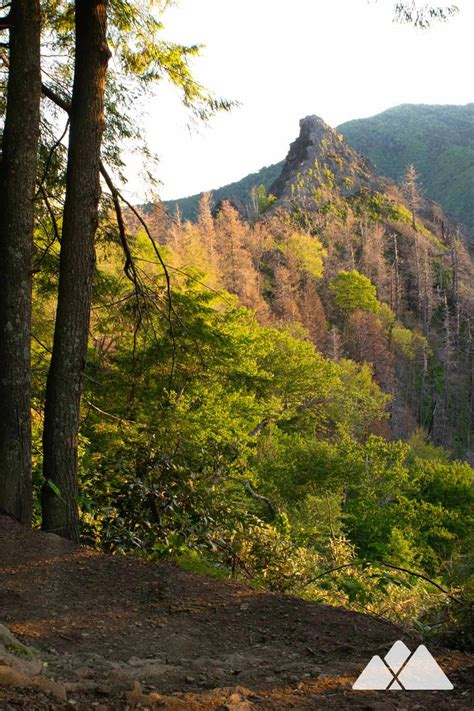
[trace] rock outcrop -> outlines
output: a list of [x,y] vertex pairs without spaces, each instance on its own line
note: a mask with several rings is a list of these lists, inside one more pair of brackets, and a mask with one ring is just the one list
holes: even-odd
[[277,197],[280,205],[292,200],[298,201],[312,199],[317,204],[319,200],[324,201],[324,193],[338,191],[344,197],[366,190],[384,192],[391,183],[377,176],[370,162],[347,145],[341,135],[334,129],[329,126],[319,117],[312,115],[300,120],[300,136],[292,143],[279,177],[272,185],[269,192]]

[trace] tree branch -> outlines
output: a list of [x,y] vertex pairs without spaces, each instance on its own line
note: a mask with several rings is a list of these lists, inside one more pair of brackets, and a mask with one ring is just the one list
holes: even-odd
[[60,243],[61,241],[59,230],[55,214],[49,200],[49,197],[43,185],[44,184],[40,184],[38,189],[42,196],[45,204],[47,208],[49,215],[50,215],[55,239]]
[[226,481],[233,481],[242,485],[246,490],[249,495],[257,501],[262,502],[266,504],[269,510],[271,518],[274,519],[277,513],[276,507],[271,500],[267,497],[257,493],[253,489],[249,481],[245,479],[240,479],[236,477],[228,477]]
[[465,603],[445,589],[437,583],[425,575],[384,561],[378,561],[365,560],[361,561],[357,561],[341,565],[331,569],[324,571],[311,579],[304,584],[304,588],[312,584],[318,580],[340,570],[361,565],[361,563],[373,566],[381,566],[400,571],[415,577],[422,579],[435,587],[445,594],[450,599],[462,606],[465,606]]
[[51,148],[48,155],[42,177],[39,183],[38,191],[41,189],[45,182],[54,153],[61,143],[67,132],[69,125],[69,119],[68,117],[64,130],[59,139],[57,139]]

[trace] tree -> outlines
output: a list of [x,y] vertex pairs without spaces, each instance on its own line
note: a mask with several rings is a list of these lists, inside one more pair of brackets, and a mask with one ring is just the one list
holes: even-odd
[[323,259],[326,255],[326,251],[322,246],[321,242],[316,238],[304,233],[293,232],[289,235],[285,235],[284,243],[281,246],[281,250],[288,259],[293,259],[296,267],[303,272],[315,278],[321,278],[323,274]]
[[43,443],[44,447],[44,472],[45,482],[42,492],[43,528],[73,540],[79,540],[79,524],[77,506],[77,454],[81,396],[88,342],[92,281],[95,261],[94,238],[98,223],[98,209],[100,194],[100,151],[104,125],[104,104],[105,80],[109,55],[106,36],[107,18],[107,0],[76,0],[75,13],[75,32],[76,42],[74,79],[70,115],[70,130],[60,263],[57,310],[52,357],[47,381]]
[[346,322],[344,331],[345,347],[349,357],[358,362],[367,362],[372,365],[375,378],[385,392],[393,392],[394,386],[394,358],[388,349],[387,339],[379,319],[375,314],[365,311],[358,310],[351,313]]
[[312,341],[322,353],[326,344],[328,325],[325,312],[320,298],[317,292],[314,280],[306,277],[301,285],[298,300],[299,315],[302,323],[308,331]]
[[379,309],[379,304],[376,294],[376,289],[369,279],[355,270],[348,272],[343,270],[331,281],[330,288],[337,306],[345,312],[349,313],[356,310],[359,310],[377,313]]
[[[67,4],[49,4],[44,9],[49,47],[57,59],[49,75],[51,85],[42,85],[43,94],[69,115],[70,125],[64,210],[58,209],[58,201],[50,213],[58,237],[62,218],[62,235],[58,300],[52,358],[47,380],[43,442],[45,483],[42,490],[43,527],[75,540],[79,537],[77,502],[77,448],[81,394],[87,349],[92,280],[94,268],[94,236],[97,226],[100,191],[99,170],[106,182],[117,220],[117,236],[125,255],[124,273],[132,280],[138,300],[156,298],[142,284],[130,250],[121,204],[125,203],[138,218],[153,246],[153,252],[168,281],[168,302],[166,308],[171,329],[172,310],[169,273],[143,217],[124,198],[113,182],[104,162],[121,171],[123,143],[132,140],[139,142],[145,159],[149,154],[132,108],[140,104],[136,98],[147,90],[151,82],[159,81],[166,76],[181,91],[183,104],[199,118],[205,120],[220,110],[228,110],[233,103],[215,97],[196,82],[190,69],[190,59],[199,53],[199,46],[184,46],[162,40],[158,35],[163,27],[157,16],[169,4],[159,2],[147,4],[126,0],[85,2],[81,0],[75,7],[75,34],[71,22],[71,7]],[[108,51],[106,37],[107,18],[111,44],[114,48],[114,67],[107,73]],[[73,68],[75,73],[71,101],[64,89],[64,78],[72,73]],[[107,112],[107,126],[102,140],[104,128],[104,104]],[[70,40],[74,33],[76,46],[73,53]],[[100,160],[101,142],[104,161]]]
[[419,208],[421,204],[421,197],[418,185],[419,179],[417,172],[414,165],[410,163],[403,178],[401,187],[403,195],[406,199],[412,215],[412,225],[415,230],[416,228],[416,212]]
[[40,54],[40,0],[12,0],[10,14],[0,22],[0,29],[10,29],[8,87],[0,169],[0,261],[3,276],[0,287],[0,510],[25,523],[30,523],[32,506],[31,475],[31,383],[30,358],[34,201],[39,133],[41,85]]
[[389,287],[389,278],[385,256],[385,231],[382,225],[378,224],[365,224],[365,220],[363,225],[361,225],[362,237],[361,262],[362,271],[375,285],[380,299],[384,301],[388,301],[390,292]]
[[298,320],[300,312],[297,301],[300,283],[300,276],[295,268],[294,262],[290,261],[287,265],[283,264],[278,264],[274,270],[274,278],[275,284],[273,292],[272,304],[272,308],[274,312],[281,321],[285,323],[290,323]]
[[245,306],[255,309],[259,317],[266,318],[267,312],[267,307],[260,294],[259,274],[255,268],[249,246],[252,235],[249,226],[243,222],[237,210],[227,201],[223,201],[216,218],[217,248],[219,255],[224,285],[230,292],[237,295]]
[[215,261],[216,237],[216,233],[212,211],[212,194],[208,192],[203,193],[199,202],[197,224],[202,236],[202,241],[207,253],[207,255],[210,265],[213,266]]

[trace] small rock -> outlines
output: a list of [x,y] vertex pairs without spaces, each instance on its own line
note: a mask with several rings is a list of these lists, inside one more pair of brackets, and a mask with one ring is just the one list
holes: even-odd
[[134,667],[138,667],[142,666],[142,660],[139,658],[135,656],[131,656],[133,657],[130,657],[127,663],[129,666]]

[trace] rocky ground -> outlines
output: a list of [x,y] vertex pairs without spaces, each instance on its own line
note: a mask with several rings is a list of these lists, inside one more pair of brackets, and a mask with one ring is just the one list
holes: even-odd
[[422,692],[356,692],[350,687],[374,653],[384,656],[395,640],[402,639],[412,650],[421,640],[405,635],[399,628],[370,617],[289,597],[258,593],[240,584],[193,575],[165,564],[149,563],[126,556],[107,556],[77,547],[53,535],[26,529],[6,517],[0,517],[0,646],[0,709],[57,710],[70,708],[109,711],[142,708],[249,711],[296,709],[470,709],[474,707],[473,657],[429,645],[432,652],[453,683],[454,691]]

